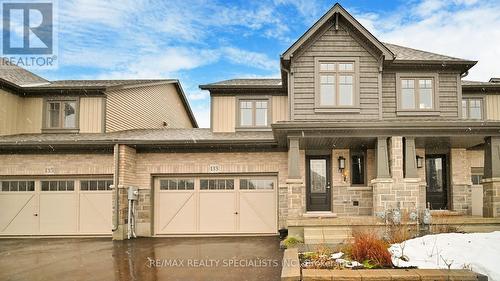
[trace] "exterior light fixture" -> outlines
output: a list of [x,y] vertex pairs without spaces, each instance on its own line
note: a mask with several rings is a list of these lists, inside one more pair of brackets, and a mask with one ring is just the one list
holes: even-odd
[[338,163],[339,171],[342,172],[343,172],[345,168],[345,158],[341,156],[340,155],[338,159]]
[[424,158],[420,156],[416,156],[417,168],[422,168],[423,166],[423,162]]

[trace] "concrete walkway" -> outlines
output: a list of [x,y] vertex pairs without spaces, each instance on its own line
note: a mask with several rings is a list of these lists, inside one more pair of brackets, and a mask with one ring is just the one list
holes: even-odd
[[113,242],[108,238],[86,238],[0,239],[0,280],[267,280],[279,280],[283,252],[279,248],[279,241],[277,237],[216,237],[212,238],[144,238],[128,241]]

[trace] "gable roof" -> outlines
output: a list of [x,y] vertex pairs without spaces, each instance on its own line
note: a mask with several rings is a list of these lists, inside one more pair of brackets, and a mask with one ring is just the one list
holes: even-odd
[[337,3],[326,13],[311,27],[296,41],[284,52],[281,56],[283,60],[290,60],[291,56],[310,38],[323,26],[328,23],[329,20],[337,14],[337,13],[341,15],[351,24],[363,35],[365,36],[367,40],[371,42],[376,48],[380,50],[385,57],[386,60],[394,60],[394,55],[389,48],[388,48],[373,35],[350,14],[338,3]]
[[255,79],[231,79],[203,85],[199,85],[200,89],[206,90],[213,89],[255,89],[264,88],[269,89],[273,88],[278,89],[282,88],[282,80],[279,78],[257,78]]
[[70,89],[87,88],[108,89],[112,87],[127,86],[138,86],[150,84],[169,83],[178,81],[174,79],[129,79],[127,80],[61,80],[51,81],[44,84],[36,85],[32,87],[22,87],[24,88],[57,89]]

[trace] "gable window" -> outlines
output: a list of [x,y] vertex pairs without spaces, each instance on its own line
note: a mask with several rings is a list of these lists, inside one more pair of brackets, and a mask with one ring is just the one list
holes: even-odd
[[269,111],[269,103],[267,99],[259,100],[254,100],[241,99],[239,102],[239,125],[241,128],[262,127],[268,127],[269,125],[268,119]]
[[366,157],[365,156],[365,152],[361,150],[352,150],[351,153],[350,159],[351,165],[351,184],[354,185],[365,185],[365,181],[366,169],[365,161]]
[[57,129],[61,130],[74,129],[78,129],[78,102],[76,99],[68,100],[53,100],[51,99],[46,101],[45,120],[45,129]]
[[323,60],[318,60],[317,64],[318,74],[318,83],[319,85],[317,90],[319,94],[317,97],[317,106],[322,107],[353,107],[355,104],[355,84],[356,80],[355,61],[345,61],[340,62]]
[[462,100],[462,118],[465,119],[479,120],[483,119],[483,103],[482,99],[468,98]]

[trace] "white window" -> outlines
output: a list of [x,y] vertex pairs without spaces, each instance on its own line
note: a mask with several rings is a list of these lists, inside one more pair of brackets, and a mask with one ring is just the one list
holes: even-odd
[[80,190],[83,191],[104,191],[111,190],[111,185],[113,185],[113,180],[81,180],[80,183]]
[[355,79],[354,62],[329,62],[319,61],[319,78],[318,82],[319,84],[318,89],[319,95],[317,96],[318,100],[317,104],[321,107],[337,107],[352,106],[354,105],[355,85]]
[[34,191],[35,187],[34,181],[1,181],[0,184],[1,189],[0,190],[2,192],[11,192]]
[[234,190],[234,179],[200,179],[200,190]]
[[240,189],[243,190],[273,190],[274,188],[274,180],[270,179],[261,179],[257,178],[253,179],[249,178],[244,178],[246,179],[240,179]]
[[430,110],[434,108],[434,80],[430,78],[402,78],[400,81],[401,90],[400,97],[400,108],[404,110]]
[[41,181],[41,191],[74,191],[74,181],[57,180],[53,180],[49,181]]
[[240,127],[265,127],[269,126],[268,117],[269,112],[268,107],[268,100],[240,100],[239,105],[239,123]]
[[462,99],[462,118],[465,119],[481,120],[483,117],[483,104],[482,99],[479,99],[470,98],[466,99]]

